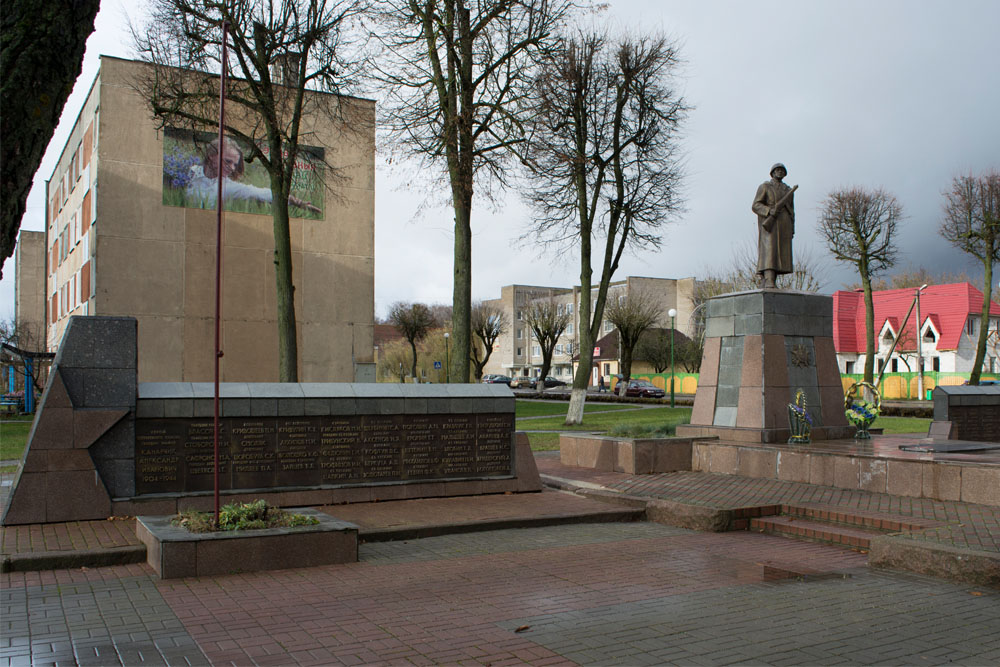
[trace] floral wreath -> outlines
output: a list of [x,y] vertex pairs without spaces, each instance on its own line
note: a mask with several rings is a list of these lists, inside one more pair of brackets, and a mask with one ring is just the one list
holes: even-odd
[[806,409],[807,408],[805,395],[802,389],[798,389],[795,396],[795,402],[788,405],[789,409],[795,414],[798,419],[812,425],[812,417]]
[[[845,394],[845,415],[849,422],[854,425],[871,423],[880,415],[881,399],[880,394],[875,386],[867,382],[857,382],[852,384]],[[875,399],[870,402],[860,398],[862,388],[867,388]]]

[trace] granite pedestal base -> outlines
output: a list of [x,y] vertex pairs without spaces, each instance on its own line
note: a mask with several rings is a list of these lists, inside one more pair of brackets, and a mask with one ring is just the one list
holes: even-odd
[[698,386],[690,425],[678,426],[677,435],[683,437],[717,436],[727,440],[764,443],[786,442],[790,435],[787,406],[794,401],[797,390],[804,392],[812,424],[813,440],[851,437],[855,429],[847,424],[843,406],[843,392],[832,336],[832,298],[818,294],[772,290],[754,290],[715,297],[708,302],[705,343]]

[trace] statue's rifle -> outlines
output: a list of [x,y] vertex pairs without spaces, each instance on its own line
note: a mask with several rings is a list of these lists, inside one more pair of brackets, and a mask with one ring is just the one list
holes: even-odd
[[770,232],[774,224],[777,214],[784,205],[789,201],[793,194],[797,189],[799,185],[795,185],[780,199],[774,208],[774,212],[763,221],[762,226],[765,232]]

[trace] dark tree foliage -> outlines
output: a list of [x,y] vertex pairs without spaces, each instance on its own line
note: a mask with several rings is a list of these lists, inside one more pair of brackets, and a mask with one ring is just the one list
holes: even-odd
[[606,310],[606,319],[614,325],[619,334],[619,349],[621,368],[620,372],[624,381],[618,384],[623,395],[631,374],[634,350],[641,336],[657,322],[662,312],[659,302],[651,296],[641,292],[632,292],[627,295],[612,300]]
[[560,309],[552,298],[542,298],[530,303],[524,313],[525,319],[540,347],[542,355],[542,363],[540,371],[540,387],[544,388],[544,380],[550,372],[552,358],[556,344],[570,322],[570,316]]
[[432,312],[425,304],[419,303],[410,304],[399,302],[391,307],[388,320],[409,343],[412,351],[412,363],[411,376],[417,378],[417,342],[423,339],[437,324]]
[[977,177],[969,175],[954,178],[950,191],[945,193],[944,219],[940,228],[940,234],[955,247],[978,259],[984,266],[984,296],[975,358],[969,382],[972,386],[979,384],[987,344],[993,277],[993,264],[1000,261],[1000,172],[994,170]]
[[[537,219],[530,234],[580,254],[579,357],[566,424],[580,424],[593,361],[593,346],[598,337],[610,282],[626,249],[657,248],[660,243],[660,229],[682,210],[680,191],[682,172],[679,151],[679,130],[689,108],[675,86],[673,76],[680,59],[675,45],[665,38],[627,34],[614,40],[601,33],[585,33],[565,39],[561,48],[545,56],[535,85],[537,98],[529,139],[522,158],[530,170],[531,190],[528,198]],[[596,282],[591,258],[598,262]]]
[[879,188],[871,189],[854,187],[831,191],[824,202],[819,221],[820,232],[835,260],[851,264],[857,268],[863,289],[866,314],[866,352],[864,372],[864,381],[870,383],[874,380],[875,338],[874,325],[874,308],[872,294],[872,277],[893,267],[897,257],[896,230],[902,215],[902,208],[894,196]]
[[384,122],[394,145],[417,156],[446,176],[454,215],[454,252],[451,378],[468,378],[473,341],[471,327],[471,253],[473,192],[489,197],[490,184],[507,185],[511,150],[523,140],[525,122],[533,110],[525,101],[530,92],[530,72],[539,54],[547,51],[554,42],[554,34],[574,6],[573,0],[384,0],[378,5],[379,33],[385,51],[376,72],[385,89]]
[[477,381],[482,380],[483,370],[491,357],[496,340],[508,329],[509,323],[506,313],[499,307],[490,303],[478,302],[473,305],[470,321],[472,332],[476,339],[472,347],[471,358],[474,368],[474,374]]
[[33,179],[62,112],[65,102],[81,72],[87,37],[94,31],[94,22],[100,4],[98,0],[4,0],[0,15],[0,137],[0,276],[4,262],[12,254]]

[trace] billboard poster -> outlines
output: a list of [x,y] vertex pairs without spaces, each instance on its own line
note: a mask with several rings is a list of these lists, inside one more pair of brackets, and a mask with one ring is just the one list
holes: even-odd
[[[164,129],[163,152],[163,184],[162,201],[164,205],[192,208],[215,209],[218,186],[217,176],[218,162],[218,136],[214,133],[168,127]],[[223,204],[226,211],[272,215],[272,198],[268,173],[258,160],[248,161],[245,156],[251,155],[248,147],[235,138],[225,137],[223,154]],[[325,196],[323,180],[324,149],[300,145],[293,175],[289,205],[290,218],[323,219]],[[261,150],[267,154],[267,146]]]

